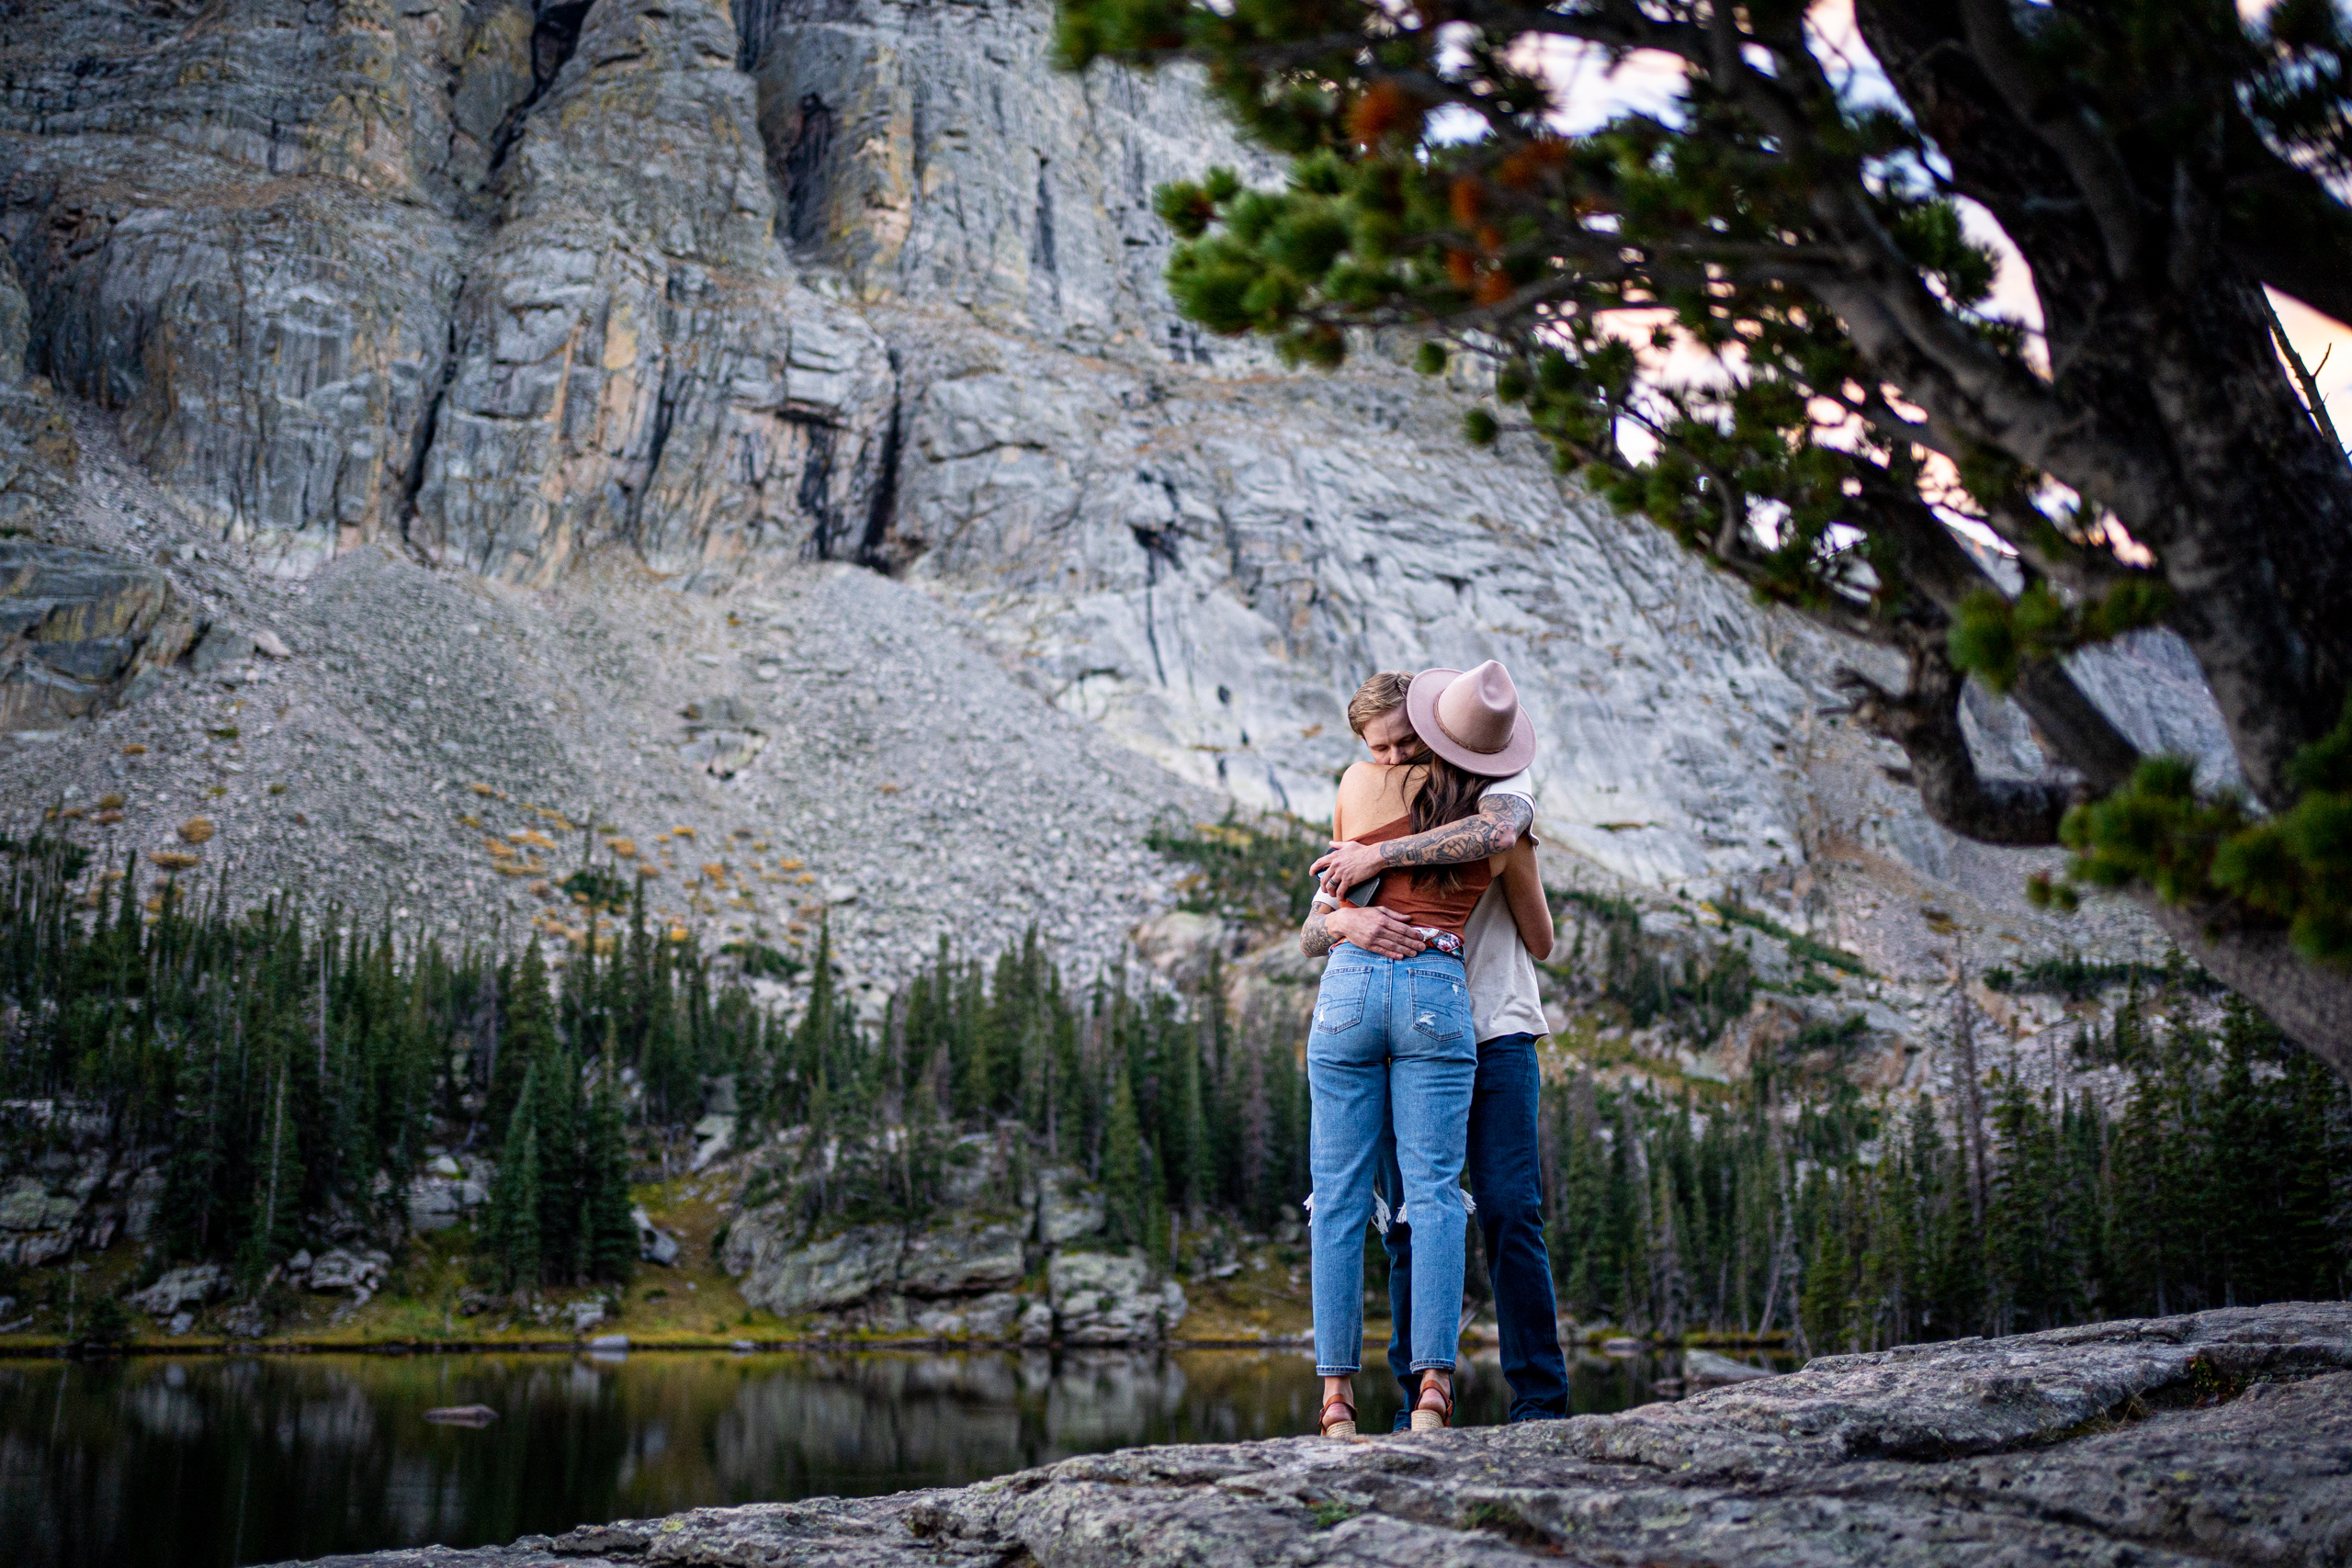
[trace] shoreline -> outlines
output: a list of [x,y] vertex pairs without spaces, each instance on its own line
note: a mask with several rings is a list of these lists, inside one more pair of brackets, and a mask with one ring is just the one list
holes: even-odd
[[[186,1355],[237,1356],[345,1354],[397,1356],[478,1353],[624,1355],[639,1352],[731,1352],[744,1354],[819,1352],[1089,1350],[1294,1350],[1312,1346],[1311,1333],[1260,1338],[1178,1338],[1078,1343],[1025,1344],[1017,1340],[938,1337],[859,1339],[832,1337],[670,1337],[642,1340],[622,1335],[624,1345],[598,1345],[592,1339],[494,1341],[479,1339],[338,1341],[334,1340],[188,1338],[162,1343],[144,1340],[102,1348],[55,1340],[0,1345],[0,1359],[78,1359]],[[1709,1335],[1669,1341],[1642,1339],[1633,1355],[1699,1348],[1786,1349],[1786,1339]],[[1592,1336],[1562,1343],[1596,1350],[1632,1337]],[[1367,1348],[1383,1347],[1386,1340],[1367,1336]]]

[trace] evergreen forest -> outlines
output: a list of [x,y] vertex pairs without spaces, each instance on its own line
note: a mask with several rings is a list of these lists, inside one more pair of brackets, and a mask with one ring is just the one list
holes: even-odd
[[[1307,1098],[1291,1022],[1235,1016],[1220,964],[1181,991],[1134,984],[1117,971],[1073,985],[1032,937],[989,963],[942,950],[865,1021],[837,987],[829,935],[819,932],[804,1004],[791,1016],[760,1006],[738,974],[753,964],[649,930],[641,902],[624,907],[551,967],[536,941],[449,950],[427,936],[278,903],[237,912],[140,864],[102,865],[67,839],[38,834],[6,842],[0,963],[0,1162],[15,1170],[92,1124],[165,1171],[152,1272],[168,1260],[217,1259],[249,1282],[329,1233],[402,1234],[411,1180],[445,1150],[491,1155],[498,1172],[475,1228],[482,1280],[499,1290],[628,1278],[638,1258],[629,1188],[681,1166],[710,1085],[731,1077],[741,1147],[760,1144],[743,1202],[786,1202],[811,1236],[851,1224],[951,1220],[946,1164],[975,1132],[1008,1145],[1013,1172],[1076,1167],[1104,1191],[1111,1239],[1193,1273],[1210,1231],[1287,1234],[1306,1193]],[[2084,1027],[2032,1084],[1994,1073],[1953,1104],[1870,1105],[1845,1077],[1764,1052],[1744,1083],[1604,1078],[1571,1055],[1544,1097],[1548,1221],[1564,1312],[1646,1333],[1784,1336],[1815,1353],[2278,1299],[2345,1296],[2352,1280],[2352,1095],[2233,997],[2213,1031],[2183,1022],[2186,979],[2153,970],[2105,1027]],[[1720,987],[1657,986],[1657,1006],[1716,1010]]]

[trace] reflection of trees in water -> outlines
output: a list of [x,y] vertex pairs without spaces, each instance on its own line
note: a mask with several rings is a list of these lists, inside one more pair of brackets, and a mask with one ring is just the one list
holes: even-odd
[[1159,1436],[1180,1408],[1186,1386],[1185,1376],[1173,1358],[1094,1350],[1069,1353],[1052,1378],[1046,1398],[1046,1425],[1049,1441],[1057,1450],[1053,1457],[1165,1438]]
[[1094,1351],[1066,1354],[850,1354],[763,1358],[775,1371],[748,1380],[712,1434],[717,1467],[728,1495],[741,1497],[872,1493],[928,1484],[956,1484],[1042,1463],[1076,1452],[1149,1440],[1184,1394],[1185,1376],[1168,1358],[1138,1353]]
[[[1266,1351],[730,1354],[637,1354],[616,1363],[548,1355],[137,1359],[114,1363],[0,1362],[0,1550],[10,1568],[145,1568],[309,1557],[433,1541],[463,1546],[706,1505],[957,1484],[1088,1451],[1142,1443],[1241,1440],[1311,1430],[1317,1404],[1311,1358],[1290,1348]],[[1646,1398],[1655,1361],[1578,1356],[1572,1364],[1577,1411],[1617,1409]],[[1464,1365],[1459,1409],[1468,1421],[1501,1420],[1508,1394],[1490,1351]],[[1397,1396],[1376,1353],[1358,1385],[1366,1425],[1385,1429]],[[503,1413],[481,1430],[429,1426],[424,1409],[478,1402]]]

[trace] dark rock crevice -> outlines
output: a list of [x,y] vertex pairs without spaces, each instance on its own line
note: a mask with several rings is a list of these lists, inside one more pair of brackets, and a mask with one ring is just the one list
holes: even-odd
[[680,391],[672,378],[665,374],[658,397],[648,445],[644,475],[629,498],[628,519],[629,536],[633,543],[642,546],[645,502],[655,484],[674,423]]
[[[859,564],[892,576],[906,563],[894,551],[902,454],[902,401],[894,394],[884,432],[864,534],[856,556]],[[893,352],[894,369],[898,357]]]
[[796,126],[776,167],[781,186],[785,237],[794,244],[807,244],[822,238],[829,155],[835,133],[834,113],[820,96],[812,93],[802,96],[796,112]]
[[403,468],[398,518],[401,537],[413,550],[418,545],[413,529],[431,452],[437,436],[443,410],[458,367],[458,299],[453,297],[449,302],[446,342],[437,378],[417,422],[409,458]]
[[807,558],[831,560],[842,532],[840,514],[831,499],[831,484],[839,429],[831,421],[811,418],[801,421],[807,432],[808,446],[796,492],[796,504],[799,512],[813,523],[804,552]]
[[510,110],[493,136],[489,166],[493,173],[503,165],[534,108],[550,88],[575,51],[594,0],[537,0],[531,47],[533,85],[528,95]]

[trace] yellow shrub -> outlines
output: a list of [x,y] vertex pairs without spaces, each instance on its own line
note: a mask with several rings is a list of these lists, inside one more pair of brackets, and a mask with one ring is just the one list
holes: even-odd
[[199,817],[193,818],[183,823],[177,830],[180,838],[191,845],[201,845],[215,836],[216,827],[210,820]]
[[609,840],[607,847],[616,857],[621,859],[633,859],[637,853],[637,846],[631,839],[618,838]]

